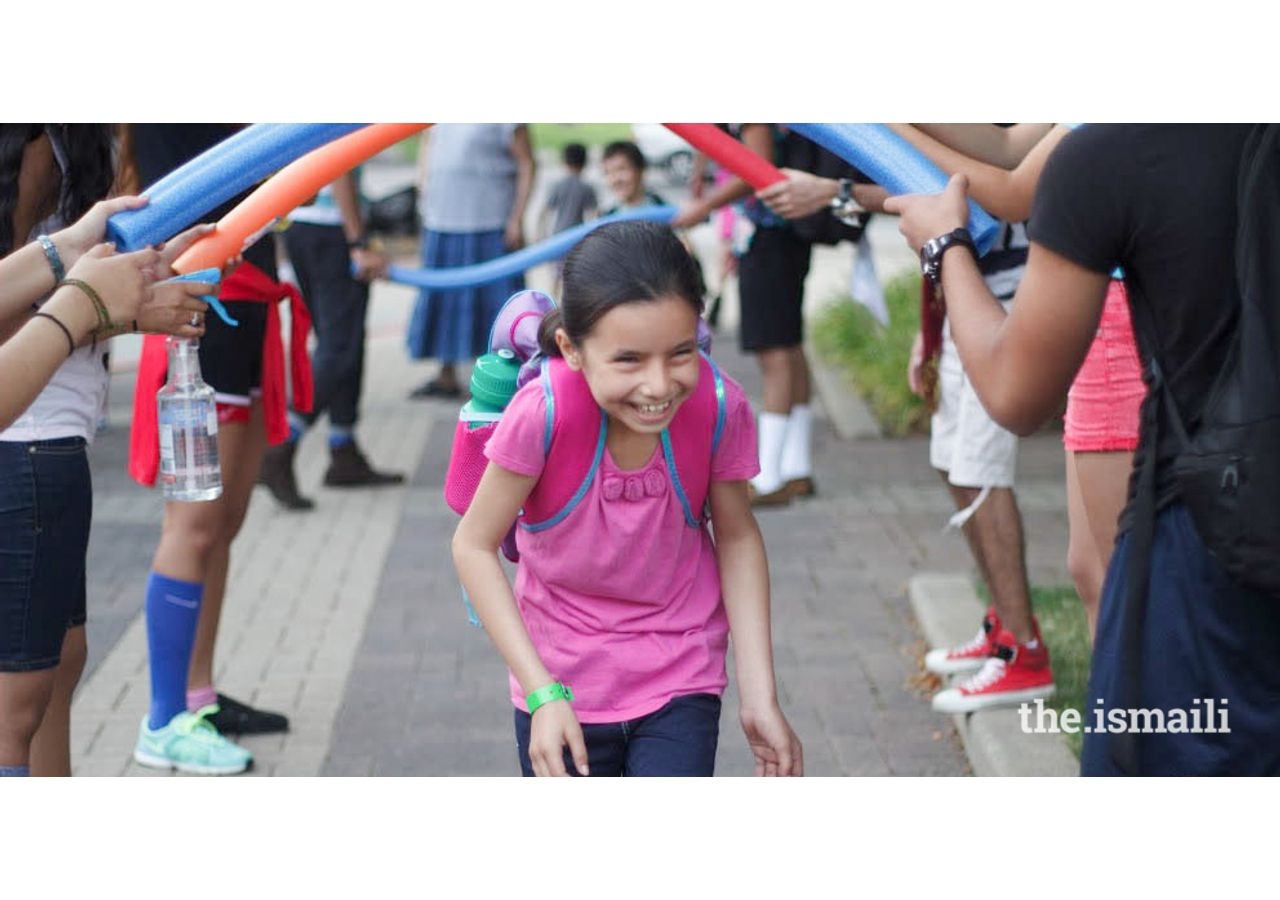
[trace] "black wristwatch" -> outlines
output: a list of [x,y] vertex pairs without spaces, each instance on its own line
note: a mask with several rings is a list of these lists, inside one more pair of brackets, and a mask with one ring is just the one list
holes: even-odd
[[942,257],[947,250],[955,246],[965,246],[977,261],[979,255],[976,246],[968,230],[964,228],[958,228],[953,231],[925,242],[920,251],[921,268],[923,276],[928,278],[935,288],[940,287]]

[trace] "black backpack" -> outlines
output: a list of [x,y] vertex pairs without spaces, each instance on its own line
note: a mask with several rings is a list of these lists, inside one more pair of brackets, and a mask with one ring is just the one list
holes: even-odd
[[[1280,148],[1280,125],[1255,126],[1243,146],[1237,184],[1238,220],[1235,251],[1235,288],[1240,304],[1239,320],[1225,362],[1213,385],[1196,431],[1188,434],[1154,353],[1149,353],[1151,390],[1159,391],[1165,420],[1179,449],[1174,468],[1180,496],[1209,552],[1237,583],[1280,600],[1280,312]],[[1144,309],[1141,318],[1148,322],[1152,311]],[[1148,350],[1155,346],[1148,328]]]
[[[1179,494],[1208,552],[1237,584],[1280,601],[1280,356],[1280,195],[1280,125],[1258,125],[1243,144],[1238,172],[1234,288],[1240,307],[1236,330],[1195,432],[1188,433],[1155,353],[1153,312],[1144,305],[1134,305],[1134,323],[1148,356],[1147,382],[1159,401],[1145,405],[1143,429],[1149,436],[1148,452],[1138,473],[1121,632],[1123,692],[1128,708],[1138,706],[1142,645],[1142,627],[1149,583],[1156,500],[1156,470],[1161,412],[1178,448],[1173,467]],[[1137,738],[1129,732],[1113,735],[1113,756],[1123,772],[1136,769]]]

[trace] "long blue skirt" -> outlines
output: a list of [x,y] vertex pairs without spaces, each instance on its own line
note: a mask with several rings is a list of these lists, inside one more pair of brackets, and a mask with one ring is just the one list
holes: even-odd
[[[415,359],[434,358],[446,364],[470,360],[486,353],[490,329],[501,307],[510,296],[525,287],[523,274],[478,287],[445,290],[421,289],[408,328],[407,341],[410,356]],[[424,267],[438,269],[481,263],[507,254],[502,230],[468,233],[452,233],[424,230],[422,241],[422,262]]]

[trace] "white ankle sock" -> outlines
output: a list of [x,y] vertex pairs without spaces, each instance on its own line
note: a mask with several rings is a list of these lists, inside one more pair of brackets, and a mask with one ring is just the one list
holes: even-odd
[[787,421],[787,429],[780,464],[780,477],[783,482],[812,476],[812,412],[809,404],[796,404],[792,409]]
[[751,482],[758,494],[772,493],[782,487],[783,481],[780,472],[780,466],[789,417],[783,414],[761,411],[758,420],[758,442],[761,471]]

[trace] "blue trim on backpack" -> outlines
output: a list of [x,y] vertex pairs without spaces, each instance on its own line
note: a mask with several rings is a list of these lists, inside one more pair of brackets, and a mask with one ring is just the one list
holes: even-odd
[[544,458],[549,456],[551,446],[554,421],[555,404],[550,375],[550,358],[544,358],[540,368],[540,377],[545,400]]
[[668,430],[663,428],[660,436],[663,453],[673,488],[681,505],[687,525],[696,528],[700,526],[701,522],[693,517],[689,501],[681,483],[677,469],[674,453]]
[[726,409],[726,395],[723,377],[719,368],[709,354],[702,352],[701,354],[712,369],[715,382],[715,391],[717,412],[712,444],[713,456],[718,449],[726,421],[727,414]]
[[605,450],[607,430],[607,417],[601,410],[601,421],[600,430],[594,457],[588,472],[579,488],[563,509],[551,518],[539,523],[520,523],[521,527],[532,533],[540,532],[561,522],[572,512],[585,496],[597,472]]

